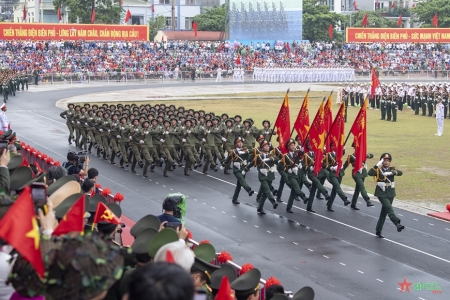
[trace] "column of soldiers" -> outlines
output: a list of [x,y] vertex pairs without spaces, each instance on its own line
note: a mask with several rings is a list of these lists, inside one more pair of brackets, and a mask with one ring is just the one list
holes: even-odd
[[444,119],[450,116],[448,113],[450,86],[448,83],[431,83],[423,85],[421,84],[397,83],[395,82],[391,84],[382,84],[376,88],[374,98],[370,97],[371,90],[370,84],[357,84],[353,83],[344,85],[340,84],[340,88],[342,88],[342,101],[345,101],[347,107],[359,107],[366,97],[370,98],[370,104],[369,109],[381,110],[381,120],[397,122],[398,111],[402,111],[405,106],[413,111],[417,115],[432,117],[435,116],[435,108],[439,101],[444,105]]
[[24,91],[25,89],[28,90],[28,77],[25,71],[19,71],[12,69],[6,69],[4,70],[0,70],[0,92],[3,96],[4,103],[6,103],[8,99],[9,95],[15,96],[16,92],[21,90]]
[[255,67],[254,72],[252,77],[254,81],[277,82],[318,82],[355,81],[355,72],[354,68],[340,67],[292,67],[288,67],[285,66],[281,67]]
[[[257,128],[251,118],[243,120],[239,114],[231,118],[225,113],[219,117],[212,113],[162,104],[138,106],[134,104],[91,105],[87,103],[82,106],[69,104],[68,109],[60,114],[65,119],[69,132],[68,143],[90,153],[96,149],[96,155],[115,165],[118,157],[120,168],[128,168],[131,164],[131,172],[136,173],[136,165],[141,166],[143,178],[148,178],[148,170],[153,173],[156,167],[163,167],[163,176],[167,177],[169,172],[184,166],[184,175],[189,176],[189,170],[203,167],[203,172],[223,170],[224,174],[233,173],[237,180],[237,185],[231,203],[240,204],[238,199],[241,187],[251,196],[256,192],[245,181],[246,173],[254,166],[257,170],[260,186],[257,191],[258,213],[264,214],[263,206],[267,198],[276,209],[285,185],[291,190],[286,211],[291,214],[294,200],[303,201],[307,206],[307,211],[314,212],[312,206],[315,198],[326,199],[327,210],[332,212],[334,199],[338,194],[345,206],[351,204],[351,208],[357,210],[356,201],[360,193],[369,206],[373,206],[365,190],[364,183],[367,172],[364,168],[353,176],[356,186],[354,195],[350,203],[340,186],[347,167],[356,163],[354,154],[348,156],[343,168],[337,173],[337,160],[333,145],[322,161],[322,168],[318,175],[314,174],[315,157],[308,140],[304,142],[292,139],[288,140],[286,146],[289,152],[284,154],[269,142],[274,134],[269,120],[262,121],[262,128]],[[280,175],[279,189],[273,188],[276,170]],[[325,180],[333,186],[330,195],[324,187]],[[309,196],[305,195],[302,190],[303,185],[310,191]],[[368,158],[374,157],[368,154]]]

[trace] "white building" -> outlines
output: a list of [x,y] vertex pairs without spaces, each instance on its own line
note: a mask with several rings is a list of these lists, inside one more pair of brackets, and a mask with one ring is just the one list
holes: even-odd
[[[223,0],[133,0],[123,0],[123,8],[125,13],[129,9],[132,16],[128,24],[143,25],[147,24],[152,17],[164,16],[166,19],[166,29],[171,29],[172,19],[172,1],[174,1],[175,19],[176,29],[183,30],[188,30],[192,29],[192,22],[194,16],[201,13],[202,9],[220,5],[226,2]],[[53,0],[22,0],[15,6],[14,15],[14,22],[19,23],[25,22],[28,23],[59,23],[58,18],[53,4]],[[63,19],[60,23],[67,23],[67,13],[64,13],[64,6],[62,11]],[[27,18],[23,21],[23,8],[25,4],[27,12]]]

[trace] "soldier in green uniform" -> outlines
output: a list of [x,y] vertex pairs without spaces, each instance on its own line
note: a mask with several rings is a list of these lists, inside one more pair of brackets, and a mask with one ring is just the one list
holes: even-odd
[[[351,208],[355,210],[360,210],[356,206],[357,201],[360,193],[363,198],[366,202],[368,207],[375,206],[370,200],[370,198],[367,193],[365,188],[364,181],[367,176],[367,172],[365,160],[362,167],[355,173],[354,171],[356,159],[355,153],[348,155],[347,159],[343,166],[344,171],[351,163],[353,168],[352,173],[352,177],[355,182],[355,190],[352,199],[351,204]],[[369,159],[373,158],[373,154],[369,153],[365,157]]]
[[[27,91],[28,89],[28,75],[25,71],[24,73],[24,77],[23,82],[25,84],[26,88]],[[23,86],[22,89],[23,91]]]
[[420,103],[421,103],[422,93],[419,89],[420,88],[417,88],[414,100],[414,107],[415,115],[419,115]]
[[144,143],[140,142],[142,146],[142,156],[145,160],[145,163],[143,169],[143,177],[146,178],[148,177],[147,172],[149,166],[151,165],[152,170],[154,169],[155,163],[153,158],[158,159],[158,156],[154,147],[153,146],[153,138],[151,133],[149,130],[150,121],[149,120],[145,120],[142,125],[141,134],[141,139]]
[[[228,119],[225,121],[225,125],[223,131],[223,135],[226,140],[227,141],[222,143],[222,144],[224,148],[226,155],[232,151],[234,147],[234,141],[237,136],[239,136],[239,133],[235,131],[234,132],[233,121],[232,119]],[[228,170],[231,169],[231,160],[228,160],[228,164],[225,166],[224,171],[225,174],[229,174]]]
[[69,136],[68,141],[70,146],[72,144],[73,134],[73,117],[75,114],[74,108],[74,104],[70,103],[68,105],[68,110],[63,111],[60,115],[61,117],[62,118],[66,120],[66,126],[68,127],[69,131]]
[[163,123],[164,127],[162,128],[161,135],[160,144],[161,142],[161,151],[164,155],[166,159],[165,163],[165,167],[163,175],[164,177],[168,177],[167,172],[172,169],[172,165],[174,164],[174,159],[173,155],[176,154],[175,149],[173,145],[173,141],[174,135],[169,133],[170,127],[170,121],[167,119],[163,121]]
[[186,158],[186,162],[184,170],[184,175],[189,176],[188,172],[189,168],[193,165],[195,170],[196,168],[202,165],[200,158],[195,150],[195,143],[199,140],[195,137],[196,129],[192,128],[192,120],[185,120],[184,122],[185,128],[181,131],[182,139],[181,144]]
[[222,168],[226,167],[231,161],[233,173],[237,179],[237,182],[234,194],[232,199],[232,203],[237,204],[241,204],[238,200],[239,192],[240,194],[241,187],[245,189],[249,196],[253,196],[254,192],[249,185],[245,182],[245,174],[249,171],[248,162],[252,160],[251,152],[247,149],[243,149],[243,141],[241,137],[236,137],[234,143],[236,148],[230,151],[226,160],[222,162]]
[[79,129],[81,137],[81,139],[79,143],[79,149],[82,150],[84,146],[84,150],[87,150],[87,129],[88,125],[87,121],[89,116],[86,111],[86,109],[85,107],[81,107],[79,116],[78,120],[79,124]]
[[427,100],[428,116],[431,117],[433,116],[433,110],[435,103],[435,93],[432,89],[431,91],[430,89],[428,98]]
[[425,89],[423,92],[421,100],[422,116],[426,116],[426,110],[428,94],[428,91]]
[[203,168],[203,173],[206,174],[209,167],[216,172],[219,171],[215,161],[216,156],[220,163],[222,161],[222,157],[215,142],[215,134],[221,135],[219,133],[215,132],[212,126],[212,120],[206,120],[206,128],[202,131],[198,132],[203,135],[202,142],[202,148],[205,152],[207,160]]
[[386,108],[387,96],[387,92],[384,88],[382,91],[381,105],[380,103],[381,113],[381,119],[379,120],[385,120],[386,118]]
[[37,85],[38,85],[38,82],[39,74],[37,69],[34,69],[33,74],[34,80],[34,84]]
[[112,123],[110,118],[109,117],[110,115],[108,111],[103,112],[103,119],[101,122],[100,129],[99,129],[102,134],[101,136],[102,140],[103,153],[103,159],[106,160],[110,157],[109,150],[110,134]]
[[94,111],[93,109],[89,109],[88,112],[87,125],[86,129],[88,140],[90,141],[88,149],[88,152],[91,153],[92,146],[95,144],[95,138],[94,134],[95,126],[95,118]]
[[97,151],[96,155],[99,157],[102,155],[100,154],[103,150],[103,146],[102,139],[103,129],[101,128],[102,124],[103,116],[103,111],[101,110],[100,109],[97,113],[96,117],[94,117],[94,134],[97,147]]
[[111,164],[115,165],[115,157],[120,155],[120,150],[118,145],[118,141],[119,141],[121,137],[120,132],[120,121],[117,119],[121,116],[120,115],[119,111],[117,111],[112,114],[110,131],[109,134],[109,144],[111,148],[111,152],[110,161]]
[[337,193],[344,202],[345,207],[351,203],[347,200],[347,196],[342,190],[341,186],[342,179],[345,174],[343,169],[338,170],[338,164],[336,158],[336,154],[334,144],[330,142],[330,152],[326,153],[324,160],[325,164],[328,174],[327,180],[330,182],[333,187],[330,196],[331,200],[327,201],[327,210],[334,212],[332,206]]
[[4,99],[4,103],[7,103],[9,92],[9,86],[6,80],[7,79],[3,79],[2,86],[2,91]]
[[278,161],[278,158],[273,156],[270,152],[270,143],[266,140],[262,140],[260,146],[260,154],[256,156],[253,160],[249,165],[250,166],[254,165],[258,171],[258,179],[260,182],[260,188],[262,191],[261,198],[257,210],[258,214],[264,215],[265,213],[263,209],[266,198],[271,202],[274,209],[278,208],[278,205],[272,193],[271,188],[272,183],[275,178],[274,170]]
[[261,274],[258,269],[254,268],[240,276],[235,280],[231,284],[231,289],[235,290],[235,295],[237,300],[255,300],[260,299],[260,284]]
[[265,119],[262,123],[263,128],[259,131],[259,135],[263,135],[265,140],[271,141],[271,136],[275,134],[270,126],[271,125],[270,121],[266,120]]
[[393,92],[390,90],[388,90],[387,98],[386,103],[386,110],[387,116],[386,121],[391,121],[392,115],[392,108],[393,96]]
[[124,168],[124,162],[125,164],[125,168],[128,168],[129,164],[127,152],[129,145],[130,140],[129,137],[131,133],[130,132],[130,127],[127,122],[127,117],[123,116],[120,118],[120,122],[119,133],[117,137],[120,135],[120,139],[118,140],[120,152],[121,152],[120,168]]
[[16,96],[15,94],[16,90],[16,85],[14,75],[10,75],[9,78],[9,88],[11,95]]
[[130,128],[130,134],[129,138],[130,142],[130,147],[134,157],[133,162],[131,168],[131,172],[136,173],[135,169],[136,161],[139,165],[139,166],[143,167],[143,162],[140,153],[140,151],[144,142],[141,138],[142,137],[140,132],[141,128],[140,124],[138,119],[134,119],[133,122],[132,126]]
[[298,158],[299,154],[296,150],[295,139],[289,139],[286,143],[286,148],[288,149],[288,153],[284,154],[281,162],[284,169],[283,170],[287,177],[287,182],[291,190],[286,209],[287,213],[293,213],[292,209],[294,198],[295,196],[299,197],[304,201],[308,200],[305,195],[302,191],[299,185],[299,170],[302,168],[297,164],[301,163]]
[[398,232],[401,232],[405,227],[401,223],[400,219],[396,215],[392,207],[393,200],[396,195],[395,188],[395,176],[402,176],[402,171],[394,169],[396,168],[391,166],[392,156],[388,153],[383,153],[380,158],[380,160],[368,173],[369,176],[374,176],[377,186],[374,194],[379,200],[382,205],[382,207],[376,229],[376,236],[383,239],[382,230],[387,215],[396,227]]
[[397,92],[394,92],[393,96],[392,97],[391,105],[392,115],[392,122],[396,122],[397,116],[397,111],[400,105],[402,105],[402,101],[399,96]]
[[253,123],[251,119],[247,119],[243,122],[244,126],[241,129],[241,135],[244,141],[244,142],[243,146],[250,149],[255,147],[255,144],[256,140],[254,135],[259,135],[259,131],[255,126],[254,128]]

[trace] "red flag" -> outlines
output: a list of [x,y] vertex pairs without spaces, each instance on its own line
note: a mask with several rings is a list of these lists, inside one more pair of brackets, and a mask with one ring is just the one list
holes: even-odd
[[23,12],[23,20],[26,20],[27,13],[26,6],[24,3]]
[[395,8],[395,2],[392,2],[390,6],[390,8]]
[[235,62],[237,65],[240,65],[241,61],[240,60],[240,55],[238,54],[236,59]]
[[156,12],[155,11],[154,6],[153,4],[151,5],[152,13]]
[[434,16],[432,21],[433,25],[433,26],[437,27],[438,25],[438,17],[437,12]]
[[309,132],[311,148],[315,155],[314,173],[316,177],[322,167],[322,162],[324,154],[324,148],[326,136],[325,121],[324,103],[322,102],[312,124]]
[[331,131],[330,130],[328,140],[330,141],[329,144],[333,144],[335,148],[336,158],[337,164],[338,162],[338,167],[336,171],[336,175],[338,175],[340,170],[342,166],[342,159],[344,147],[344,140],[345,108],[345,104],[346,103],[342,102],[339,110],[334,120]]
[[373,66],[372,71],[372,78],[371,93],[371,97],[373,98],[375,94],[376,89],[377,89],[380,84],[380,82],[377,75],[375,68]]
[[401,27],[402,25],[402,14],[400,14],[397,24],[398,27]]
[[300,109],[296,120],[294,124],[294,128],[299,138],[300,143],[304,144],[303,143],[305,140],[307,135],[310,128],[309,112],[308,103],[308,93],[307,93]]
[[129,23],[128,22],[132,15],[131,14],[130,10],[128,8],[125,18],[125,23]]
[[357,11],[358,10],[357,5],[355,0],[353,3],[354,12],[355,11]]
[[58,15],[58,20],[61,21],[62,19],[61,11],[61,7],[59,6],[58,5],[57,17]]
[[375,9],[379,9],[379,2],[380,1],[376,0],[375,5]]
[[197,25],[198,25],[196,21],[193,22],[194,35],[196,38],[197,34]]
[[43,278],[45,269],[40,249],[40,234],[37,220],[35,214],[34,204],[31,195],[31,187],[26,186],[15,202],[0,221],[0,237],[4,239],[7,243],[11,245],[28,261],[29,261],[39,275]]
[[283,103],[281,107],[277,118],[275,124],[277,131],[279,146],[280,151],[284,154],[288,152],[288,150],[286,147],[286,142],[290,137],[290,123],[289,102],[288,93],[286,93]]
[[328,30],[329,38],[332,39],[333,37],[333,24],[330,24]]
[[[332,110],[331,96],[329,96],[325,104],[324,109],[325,129],[325,130],[329,135],[329,133],[331,130],[333,121]],[[327,152],[330,149],[329,144],[330,144],[330,140],[328,139],[325,144]]]
[[231,289],[231,287],[227,276],[223,276],[218,292],[215,298],[215,300],[234,300],[235,298],[235,296]]
[[412,5],[412,8],[415,8],[416,6],[414,2]]
[[95,7],[93,7],[92,10],[91,19],[91,23],[94,23],[95,21],[96,14],[95,9]]
[[72,232],[84,232],[84,228],[85,202],[85,195],[83,194],[72,206],[67,212],[57,226],[51,235],[58,236]]
[[170,263],[175,263],[175,262],[172,252],[169,250],[167,250],[166,254],[166,258],[165,262]]
[[96,224],[100,222],[106,222],[114,224],[120,224],[121,222],[119,218],[110,210],[108,208],[103,202],[98,202],[97,208],[96,211],[94,218],[93,223]]
[[356,174],[357,171],[363,167],[363,164],[366,159],[367,151],[367,142],[366,138],[367,130],[367,118],[366,113],[368,104],[368,100],[366,99],[357,116],[351,128],[351,132],[354,136],[355,160],[353,174]]
[[366,14],[363,16],[362,25],[362,26],[366,27],[368,24],[368,14]]

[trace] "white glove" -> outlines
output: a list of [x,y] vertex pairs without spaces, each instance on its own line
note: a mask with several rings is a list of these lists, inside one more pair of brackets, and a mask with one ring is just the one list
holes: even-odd
[[126,128],[122,127],[119,129],[123,130]]
[[331,167],[330,168],[331,171],[336,171],[337,170],[337,166],[333,166]]
[[302,163],[300,162],[295,166],[298,167],[300,170],[302,167]]
[[259,170],[263,175],[267,176],[267,172],[268,174],[267,169],[261,169]]
[[204,126],[200,126],[201,129],[204,129]]
[[384,172],[384,176],[389,176],[393,175],[393,172]]
[[205,132],[209,134],[210,132],[210,130],[208,130]]
[[311,166],[309,167],[310,171],[314,171],[314,166]]
[[231,132],[232,132],[232,129],[229,129],[226,131]]
[[289,168],[288,173],[292,174],[292,172],[293,172],[291,168],[290,170]]
[[185,131],[189,134],[192,132],[189,130]]
[[90,117],[89,120],[92,120],[94,118]]
[[264,161],[271,161],[273,159],[269,158],[265,158],[265,159],[262,160]]
[[295,167],[293,169],[292,167],[292,172],[297,175],[298,171],[298,169],[299,168]]
[[116,136],[118,140],[119,139],[122,137],[119,135]]
[[205,140],[203,137],[202,142],[206,142],[206,138]]
[[83,123],[87,126],[88,126],[88,123]]
[[160,142],[163,143],[166,141],[164,139],[160,139]]
[[240,167],[240,163],[239,162],[235,162],[233,163],[234,167],[235,167],[239,169]]
[[243,170],[242,173],[242,175],[245,175],[246,173],[247,172]]
[[244,159],[242,163],[245,165],[247,165],[249,163],[245,160]]
[[138,132],[140,130],[136,128],[136,129],[133,130],[136,132]]
[[246,139],[242,138],[243,141],[246,141],[244,140]]
[[304,147],[300,145],[299,146],[299,150],[303,152],[304,152]]
[[248,134],[251,132],[247,131],[245,132]]
[[80,124],[80,122],[78,121],[75,123]]
[[364,168],[365,167],[360,168],[358,171],[361,175],[362,173],[362,172]]
[[377,167],[381,167],[383,163],[384,159],[381,159],[376,165]]
[[108,130],[108,134],[110,131],[111,130]]
[[246,152],[244,151],[238,151],[238,154],[246,154]]
[[103,132],[103,129],[99,129],[99,132]]
[[186,139],[183,138],[182,141],[184,144],[186,141]]
[[132,140],[132,136],[129,136],[129,139]]
[[144,144],[144,141],[142,140],[140,140],[140,144]]
[[224,167],[222,166],[220,166],[220,170],[224,170]]
[[167,131],[166,130],[164,134],[166,134],[166,135],[170,133]]
[[227,141],[227,139],[223,137],[222,136],[222,141],[225,142]]
[[186,127],[182,126],[181,129],[184,129]]
[[146,131],[145,130],[144,134],[148,134],[150,132]]
[[72,120],[72,124],[75,124],[74,120],[73,122]]

